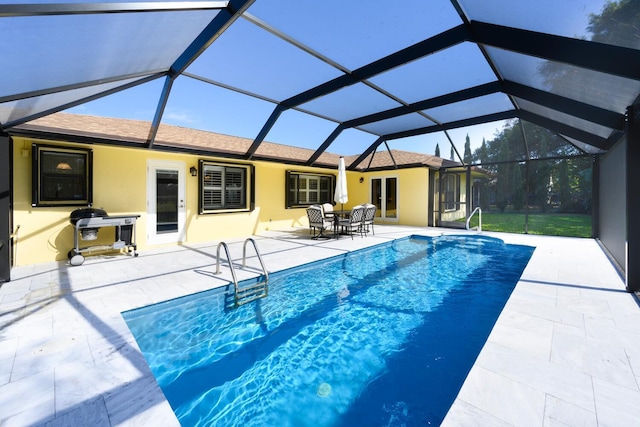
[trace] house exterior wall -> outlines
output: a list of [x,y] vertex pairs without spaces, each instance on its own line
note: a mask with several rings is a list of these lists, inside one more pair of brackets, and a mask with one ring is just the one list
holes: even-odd
[[[31,144],[35,142],[46,145],[80,148],[91,148],[93,152],[93,206],[105,209],[109,215],[141,215],[136,224],[136,241],[139,249],[148,249],[146,204],[147,196],[147,160],[152,159],[184,162],[187,172],[191,166],[197,166],[198,159],[203,159],[233,163],[247,163],[228,159],[101,145],[86,145],[18,138],[14,138],[14,223],[21,225],[16,250],[15,265],[21,265],[67,259],[67,254],[74,246],[74,229],[69,220],[69,214],[80,206],[40,207],[31,207]],[[184,243],[194,243],[246,236],[265,230],[307,225],[306,209],[285,209],[285,170],[290,169],[326,174],[331,172],[326,169],[300,167],[268,162],[251,162],[255,167],[255,210],[248,212],[198,215],[198,177],[186,176],[186,233]],[[90,244],[95,245],[113,243],[114,235],[113,229],[105,227],[98,232],[98,239]],[[30,150],[26,157],[21,154],[25,146]]]
[[[109,215],[141,215],[136,224],[136,241],[139,251],[151,247],[147,241],[147,161],[152,160],[167,160],[183,162],[187,171],[201,159],[230,163],[251,163],[255,168],[255,209],[248,212],[198,215],[198,178],[186,173],[186,233],[183,243],[194,243],[243,237],[264,231],[308,226],[305,208],[287,209],[285,205],[285,178],[287,170],[324,174],[338,173],[329,169],[297,166],[265,161],[244,162],[228,159],[105,145],[88,145],[14,137],[14,224],[21,225],[16,247],[15,266],[67,259],[67,254],[74,246],[74,229],[69,220],[69,214],[80,206],[32,207],[31,192],[32,169],[31,143],[62,147],[87,148],[93,149],[93,207],[105,209]],[[427,226],[429,168],[423,167],[372,173],[347,172],[349,201],[343,208],[348,209],[357,204],[370,202],[370,178],[392,176],[398,178],[398,218],[390,222],[399,224],[421,226]],[[104,227],[98,233],[98,239],[90,245],[112,244],[114,239],[113,227]],[[359,182],[360,176],[364,178],[363,183]],[[25,147],[30,151],[23,154]]]
[[[348,172],[348,181],[349,201],[345,206],[345,210],[358,204],[373,203],[372,196],[371,180],[375,179],[392,178],[397,178],[397,218],[377,218],[376,223],[398,224],[414,226],[427,226],[428,214],[428,206],[429,170],[426,166],[413,168],[361,173],[363,172]],[[363,183],[359,182],[362,177]]]
[[447,210],[442,212],[441,216],[441,220],[446,222],[450,222],[460,220],[458,219],[466,218],[466,211],[467,193],[466,191],[467,177],[465,173],[460,173],[460,186],[459,190],[460,194],[460,203],[455,210]]
[[428,220],[428,205],[429,199],[428,195],[429,181],[429,169],[425,167],[420,168],[402,169],[393,172],[398,176],[398,223],[411,226],[421,226],[426,227]]

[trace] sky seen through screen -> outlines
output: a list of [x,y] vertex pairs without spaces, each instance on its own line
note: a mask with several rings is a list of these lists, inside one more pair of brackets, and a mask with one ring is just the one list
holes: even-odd
[[[252,139],[257,136],[275,106],[271,103],[182,77],[176,81],[163,116],[163,123]],[[69,109],[71,113],[149,121],[153,119],[163,80],[157,80]],[[338,124],[296,111],[290,111],[282,114],[265,139],[271,142],[316,150]],[[389,148],[435,155],[435,146],[439,144],[441,157],[450,158],[450,143],[443,131],[428,134],[388,141]],[[483,138],[489,141],[504,127],[504,120],[447,131],[462,156],[466,136],[469,135],[472,151],[481,145]],[[354,129],[346,129],[326,151],[344,155],[358,155],[378,138],[374,135]],[[383,143],[378,149],[386,149]]]

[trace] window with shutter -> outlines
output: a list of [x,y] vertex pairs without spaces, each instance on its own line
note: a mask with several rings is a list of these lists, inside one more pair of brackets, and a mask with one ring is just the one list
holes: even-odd
[[287,179],[284,181],[288,184],[286,189],[288,196],[286,202],[286,208],[309,206],[313,204],[332,203],[334,189],[335,187],[335,175],[320,175],[287,171]]
[[248,178],[251,174],[251,166],[238,165],[234,166],[216,163],[201,161],[200,186],[201,190],[200,207],[200,213],[206,213],[236,211],[245,211],[250,210]]

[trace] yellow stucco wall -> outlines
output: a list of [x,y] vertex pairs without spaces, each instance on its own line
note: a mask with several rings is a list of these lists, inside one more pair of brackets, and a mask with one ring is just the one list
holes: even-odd
[[[397,218],[381,218],[377,222],[389,224],[398,224],[414,226],[427,226],[428,208],[429,169],[425,167],[420,168],[402,169],[361,174],[364,178],[363,184],[355,183],[350,188],[356,187],[361,188],[367,193],[366,199],[371,200],[371,180],[379,178],[397,178]],[[359,177],[354,177],[357,183]]]
[[[202,159],[232,163],[244,163],[240,161],[210,157],[101,145],[87,145],[14,138],[14,155],[13,220],[14,226],[20,225],[15,251],[16,255],[15,264],[20,265],[67,259],[67,254],[74,246],[74,229],[69,222],[69,214],[79,207],[31,207],[31,144],[35,142],[46,145],[93,149],[93,206],[105,209],[109,215],[140,215],[136,225],[136,241],[139,249],[148,249],[146,204],[147,196],[147,161],[152,160],[167,160],[183,162],[186,170],[186,232],[183,244],[222,240],[247,236],[266,230],[275,230],[308,226],[305,208],[287,209],[285,205],[285,170],[326,174],[335,172],[327,169],[295,166],[263,161],[251,162],[255,168],[255,209],[250,212],[198,215],[198,178],[189,175],[188,170]],[[385,222],[425,226],[427,222],[427,208],[428,168],[416,168],[373,173],[348,172],[349,201],[343,208],[348,209],[357,204],[370,202],[370,179],[376,177],[398,177],[398,219]],[[102,228],[98,234],[100,239],[90,244],[113,243],[113,228]],[[24,147],[29,148],[29,155],[23,156]]]
[[[198,159],[203,159],[233,163],[244,163],[227,159],[100,145],[87,145],[14,138],[14,171],[13,204],[14,226],[20,225],[15,252],[15,265],[20,265],[67,259],[67,254],[74,246],[74,230],[69,221],[69,214],[79,207],[31,207],[31,143],[36,142],[47,145],[91,148],[93,152],[93,206],[105,209],[109,215],[141,215],[136,224],[136,240],[139,249],[148,248],[146,211],[147,189],[147,160],[152,159],[184,162],[186,172],[186,235],[183,243],[193,243],[220,240],[250,235],[265,230],[307,225],[306,211],[302,209],[285,209],[285,170],[292,169],[326,174],[331,172],[326,169],[293,167],[278,163],[262,162],[251,162],[255,167],[255,210],[250,212],[198,215],[198,178],[188,175],[190,166],[197,166]],[[113,228],[102,228],[98,233],[99,239],[90,245],[113,243]],[[29,155],[25,157],[21,154],[25,146],[29,148]]]

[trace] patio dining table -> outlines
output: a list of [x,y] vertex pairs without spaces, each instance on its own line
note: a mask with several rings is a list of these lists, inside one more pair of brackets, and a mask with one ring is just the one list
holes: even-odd
[[334,233],[336,237],[336,239],[338,239],[340,235],[338,228],[339,228],[339,220],[342,219],[348,219],[350,216],[352,211],[350,209],[348,210],[336,210],[332,211],[334,222]]

